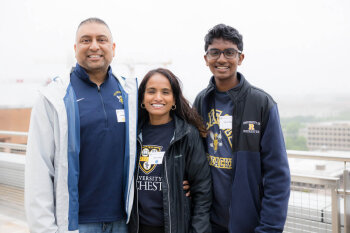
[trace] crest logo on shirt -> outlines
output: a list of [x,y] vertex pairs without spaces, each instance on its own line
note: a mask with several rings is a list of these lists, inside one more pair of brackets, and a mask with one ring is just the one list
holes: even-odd
[[260,127],[261,123],[256,121],[244,121],[243,124],[243,133],[248,133],[259,134],[260,132]]
[[144,145],[143,144],[142,149],[140,156],[139,166],[142,171],[146,174],[148,174],[150,173],[156,168],[157,164],[149,164],[148,162],[149,158],[149,154],[152,152],[160,152],[162,148],[162,146]]
[[121,91],[117,91],[112,95],[114,96],[118,99],[121,104],[123,104],[123,100]]

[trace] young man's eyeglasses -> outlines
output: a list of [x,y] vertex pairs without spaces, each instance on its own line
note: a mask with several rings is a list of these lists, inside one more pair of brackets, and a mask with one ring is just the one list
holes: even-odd
[[229,48],[222,51],[214,48],[207,51],[206,54],[209,59],[218,59],[220,57],[221,53],[223,53],[226,59],[231,59],[235,58],[237,54],[241,54],[242,52],[233,48]]

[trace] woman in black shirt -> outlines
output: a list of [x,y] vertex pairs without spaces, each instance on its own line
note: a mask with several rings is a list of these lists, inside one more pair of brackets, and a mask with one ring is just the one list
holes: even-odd
[[[166,69],[159,68],[148,72],[142,81],[139,88],[138,159],[138,166],[135,177],[135,185],[136,189],[134,203],[129,226],[129,232],[136,233],[162,233],[211,232],[209,217],[211,202],[211,183],[210,170],[205,153],[202,139],[200,135],[205,136],[206,131],[204,127],[200,116],[192,109],[182,93],[178,79],[172,72]],[[191,186],[191,197],[187,197],[183,188],[183,180],[188,180]]]

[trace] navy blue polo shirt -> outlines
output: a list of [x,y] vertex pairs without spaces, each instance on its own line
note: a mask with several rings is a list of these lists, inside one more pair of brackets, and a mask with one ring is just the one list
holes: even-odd
[[74,90],[79,107],[80,123],[80,136],[81,140],[79,157],[80,163],[79,186],[79,223],[91,223],[117,221],[123,219],[125,215],[123,199],[123,184],[125,141],[125,126],[124,107],[122,93],[118,82],[112,73],[111,68],[108,69],[107,75],[105,80],[99,87],[91,81],[85,70],[77,64],[74,70],[71,74],[71,84]]

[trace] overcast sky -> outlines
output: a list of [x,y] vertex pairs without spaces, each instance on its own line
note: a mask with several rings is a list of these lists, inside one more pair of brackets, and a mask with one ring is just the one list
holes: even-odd
[[116,44],[116,55],[112,64],[114,72],[127,77],[131,75],[126,65],[132,62],[139,63],[135,68],[134,75],[141,79],[148,70],[161,66],[163,62],[172,61],[168,66],[183,82],[186,96],[192,100],[201,89],[206,87],[211,74],[204,62],[204,36],[210,28],[219,23],[225,23],[238,29],[243,36],[245,59],[239,69],[251,83],[267,91],[276,98],[288,97],[293,98],[305,96],[325,94],[330,96],[338,94],[350,95],[350,0],[234,0],[168,1],[164,0],[122,1],[117,0],[99,1],[86,0],[82,1],[14,0],[2,2],[0,10],[0,65],[0,78],[3,83],[10,83],[22,78],[26,84],[35,81],[41,82],[60,73],[69,66],[75,64],[73,45],[75,41],[75,33],[78,23],[89,17],[99,17],[105,20],[110,27]]

